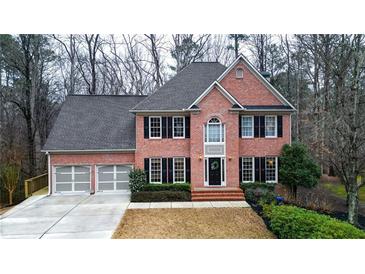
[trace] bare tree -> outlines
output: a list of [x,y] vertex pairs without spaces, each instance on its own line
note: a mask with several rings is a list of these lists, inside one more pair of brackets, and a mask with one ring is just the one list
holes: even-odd
[[208,42],[211,36],[206,34],[202,35],[184,34],[177,34],[172,36],[172,41],[171,50],[170,50],[172,58],[174,59],[177,65],[170,67],[177,72],[181,71],[185,67],[189,64],[195,61],[200,61],[204,59],[205,55],[208,51]]

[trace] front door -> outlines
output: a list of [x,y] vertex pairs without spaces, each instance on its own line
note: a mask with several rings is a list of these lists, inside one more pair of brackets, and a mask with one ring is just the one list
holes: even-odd
[[221,185],[221,158],[209,158],[209,185]]

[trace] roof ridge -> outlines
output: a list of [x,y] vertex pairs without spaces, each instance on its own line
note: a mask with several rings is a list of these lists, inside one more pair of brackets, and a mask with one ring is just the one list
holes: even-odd
[[121,97],[148,97],[148,95],[139,95],[119,94],[88,94],[69,94],[66,96],[72,96],[89,97],[106,97],[110,96]]

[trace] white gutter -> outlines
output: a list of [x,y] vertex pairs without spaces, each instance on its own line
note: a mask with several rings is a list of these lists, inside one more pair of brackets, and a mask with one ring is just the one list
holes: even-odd
[[129,112],[134,113],[180,113],[187,112],[198,111],[201,109],[190,109],[174,110],[135,110],[131,109],[133,110],[129,110]]
[[47,152],[46,152],[48,163],[48,195],[51,195],[52,191],[52,186],[51,188],[52,180],[51,181],[52,177],[51,158],[51,155]]

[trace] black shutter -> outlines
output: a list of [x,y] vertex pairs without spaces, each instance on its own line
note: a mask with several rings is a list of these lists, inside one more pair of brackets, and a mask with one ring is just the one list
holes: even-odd
[[260,137],[260,116],[254,116],[254,137],[256,138]]
[[277,165],[278,163],[277,168],[277,173],[278,175],[277,182],[279,182],[280,166],[280,157],[277,157]]
[[265,135],[265,116],[260,116],[260,137],[263,137],[264,139]]
[[242,177],[242,157],[239,157],[239,182],[241,183],[243,178]]
[[167,117],[162,117],[162,138],[167,138]]
[[255,181],[259,182],[261,181],[260,178],[260,159],[259,157],[255,157],[254,161],[255,160],[254,166],[255,164],[254,169],[255,167]]
[[167,179],[169,183],[173,183],[173,158],[168,158],[168,179]]
[[190,158],[185,158],[185,170],[186,183],[190,183],[191,179],[191,163]]
[[185,138],[190,138],[190,117],[185,117]]
[[144,158],[144,169],[146,176],[146,180],[148,184],[149,182],[149,158]]
[[144,138],[147,139],[149,138],[149,117],[144,117]]
[[162,158],[162,183],[167,183],[167,158]]
[[265,169],[266,164],[266,160],[265,157],[261,157],[261,166],[260,164],[261,172],[260,170],[261,174],[261,182],[266,182]]
[[238,115],[239,122],[238,120],[239,128],[239,136],[241,139],[242,135],[242,122],[241,115]]
[[172,138],[172,117],[167,117],[167,125],[168,123],[167,130],[168,128],[167,133],[167,138]]
[[283,117],[281,116],[277,116],[277,136],[279,137],[283,137]]

